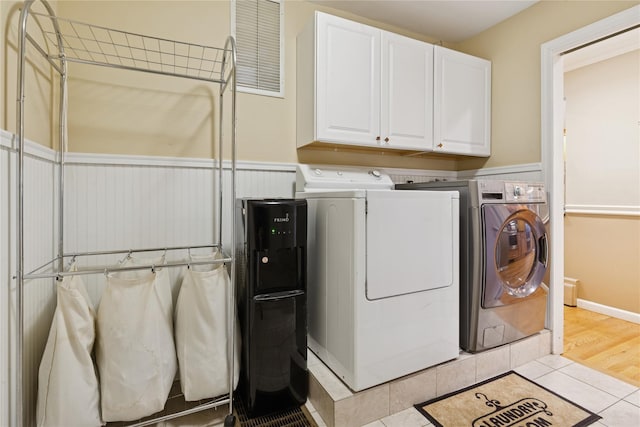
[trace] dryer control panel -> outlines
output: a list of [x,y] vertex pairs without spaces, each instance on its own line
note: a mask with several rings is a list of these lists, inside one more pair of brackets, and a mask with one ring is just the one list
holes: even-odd
[[507,202],[513,202],[544,203],[546,200],[546,195],[544,185],[540,183],[505,182],[505,194]]
[[369,169],[350,167],[326,166],[315,166],[303,164],[299,164],[296,171],[296,192],[302,192],[353,189],[366,189],[389,190],[393,189],[394,185],[389,175],[378,169]]
[[477,187],[479,194],[479,199],[481,203],[546,203],[546,191],[543,183],[535,182],[513,181],[489,180],[477,180]]

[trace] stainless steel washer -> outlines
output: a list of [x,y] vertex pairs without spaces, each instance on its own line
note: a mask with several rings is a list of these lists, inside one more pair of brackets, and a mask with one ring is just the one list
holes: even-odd
[[543,218],[548,214],[544,184],[493,180],[465,180],[422,183],[398,184],[395,189],[458,191],[460,196],[460,347],[466,351],[477,352],[502,345],[536,333],[544,329],[546,315],[548,288],[543,282],[548,264],[548,238]]

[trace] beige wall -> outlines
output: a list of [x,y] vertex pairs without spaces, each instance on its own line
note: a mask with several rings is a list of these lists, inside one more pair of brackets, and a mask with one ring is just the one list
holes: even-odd
[[640,232],[640,217],[602,216],[568,214],[565,219],[565,276],[579,279],[581,283],[578,294],[578,298],[640,314]]
[[565,73],[564,82],[566,142],[565,152],[566,164],[565,173],[567,207],[600,205],[609,206],[636,206],[640,210],[640,130],[638,123],[640,116],[640,49],[636,50]]
[[553,1],[543,0],[517,15],[454,47],[471,54],[490,59],[492,63],[492,156],[488,159],[471,159],[460,162],[460,169],[470,169],[536,162],[541,162],[541,79],[540,46],[544,43],[638,4],[638,1],[621,2],[615,1]]
[[[217,88],[198,83],[177,81],[172,79],[128,73],[117,75],[111,70],[76,67],[72,70],[73,79],[70,84],[70,149],[75,151],[212,157],[212,140],[217,138],[217,96]],[[308,149],[297,151],[295,138],[296,114],[296,66],[295,59],[296,37],[311,17],[316,7],[310,3],[301,1],[287,1],[284,6],[285,20],[285,96],[281,98],[239,93],[237,118],[238,146],[238,159],[252,161],[356,164],[453,170],[457,167],[455,157],[436,160],[395,156],[388,153],[366,153],[349,150],[332,151]],[[229,3],[225,1],[201,2],[131,2],[117,4],[97,1],[90,5],[73,2],[62,2],[59,13],[85,22],[93,22],[137,32],[216,46],[222,44],[230,29]],[[120,19],[126,9],[127,20]]]
[[[424,158],[398,156],[388,152],[339,151],[295,148],[295,37],[316,8],[430,42],[434,40],[396,28],[382,25],[303,1],[286,0],[285,8],[285,98],[275,98],[244,94],[238,94],[238,151],[240,160],[313,163],[318,162],[451,170],[540,162],[540,44],[553,38],[632,6],[635,2],[542,2],[455,48],[493,60],[493,115],[492,158],[463,160],[453,157],[428,156]],[[71,64],[69,131],[70,149],[74,151],[210,157],[216,132],[217,101],[211,97],[218,91],[205,84]],[[140,33],[204,44],[220,45],[230,30],[229,1],[120,1],[59,1],[58,11],[61,16]],[[13,120],[3,116],[2,128],[13,130]],[[37,103],[46,110],[51,101]],[[14,67],[3,59],[3,69]],[[32,139],[41,140],[37,134]]]
[[[204,82],[73,63],[69,66],[69,150],[82,152],[197,157],[211,158],[214,149],[213,144],[217,134],[218,86]],[[102,1],[60,1],[58,9],[59,15],[69,19],[145,35],[222,48],[229,31],[229,2],[175,1],[136,1],[124,2]]]

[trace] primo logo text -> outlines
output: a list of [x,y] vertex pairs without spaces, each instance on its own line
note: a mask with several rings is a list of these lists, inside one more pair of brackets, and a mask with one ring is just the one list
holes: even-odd
[[282,222],[289,222],[289,215],[290,214],[286,213],[284,218],[280,217],[276,217],[272,220],[277,223]]

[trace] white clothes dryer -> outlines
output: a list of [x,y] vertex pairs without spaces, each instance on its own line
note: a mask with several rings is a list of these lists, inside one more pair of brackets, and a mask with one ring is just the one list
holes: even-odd
[[308,347],[354,391],[359,391],[458,357],[459,349],[459,192],[411,191],[394,190],[394,185],[389,176],[379,171],[352,168],[298,165],[295,197],[306,199],[308,204]]

